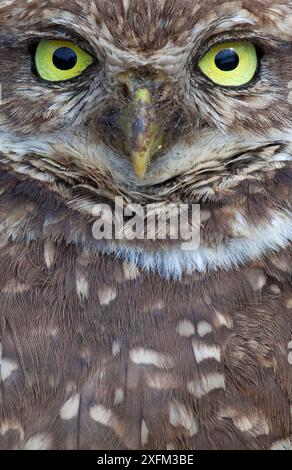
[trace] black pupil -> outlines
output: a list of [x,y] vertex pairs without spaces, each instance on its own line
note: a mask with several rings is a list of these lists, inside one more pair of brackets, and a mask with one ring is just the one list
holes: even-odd
[[226,49],[221,51],[216,55],[215,59],[215,63],[218,68],[223,71],[230,71],[234,70],[238,67],[239,63],[239,57],[235,50],[231,49]]
[[73,49],[65,47],[61,47],[56,50],[53,56],[53,62],[56,68],[60,69],[61,70],[69,70],[75,67],[75,66],[77,62],[77,55]]

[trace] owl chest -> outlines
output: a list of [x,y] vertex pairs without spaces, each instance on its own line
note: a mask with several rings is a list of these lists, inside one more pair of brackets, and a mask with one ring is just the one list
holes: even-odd
[[[1,406],[5,415],[13,412],[27,424],[28,434],[40,434],[43,426],[49,426],[54,430],[49,442],[52,447],[64,446],[120,448],[161,447],[180,445],[190,446],[205,441],[206,429],[229,425],[239,437],[245,427],[259,439],[266,439],[270,428],[280,426],[269,417],[280,408],[282,415],[281,425],[289,426],[285,413],[290,406],[284,396],[291,384],[287,365],[289,334],[284,304],[288,305],[290,293],[289,286],[272,284],[259,269],[207,277],[191,276],[179,281],[167,281],[153,275],[142,273],[137,267],[99,256],[89,260],[74,251],[60,258],[51,248],[42,258],[38,249],[19,258],[16,266],[2,271],[1,343],[2,347],[1,364],[2,391]],[[275,404],[267,408],[268,397],[272,394]],[[280,374],[281,381],[274,380]]]

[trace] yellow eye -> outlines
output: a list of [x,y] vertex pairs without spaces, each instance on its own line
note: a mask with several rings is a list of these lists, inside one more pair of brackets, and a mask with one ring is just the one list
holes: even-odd
[[45,80],[53,82],[68,80],[78,76],[90,66],[93,62],[93,58],[74,43],[69,41],[47,40],[43,40],[38,45],[36,50],[35,61],[36,66],[39,76]]
[[228,87],[237,87],[242,86],[250,82],[254,77],[256,73],[258,65],[258,61],[256,49],[253,43],[244,41],[246,42],[229,42],[219,44],[210,49],[198,64],[202,72],[211,80],[216,84]]

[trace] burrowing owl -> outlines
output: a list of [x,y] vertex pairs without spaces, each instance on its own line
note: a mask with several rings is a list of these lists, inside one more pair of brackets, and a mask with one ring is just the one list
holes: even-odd
[[[0,444],[3,449],[241,449],[291,448],[292,348],[291,160],[292,152],[292,6],[290,0],[66,0],[0,0],[0,148],[1,296],[0,319],[1,351]],[[93,228],[98,219],[94,210],[102,204],[112,208],[117,197],[125,203],[156,211],[159,217],[169,205],[200,206],[200,245],[183,250],[181,237],[160,239],[156,230],[153,237],[136,239],[124,231],[111,239],[96,239]],[[123,213],[120,222],[129,223],[129,215]]]

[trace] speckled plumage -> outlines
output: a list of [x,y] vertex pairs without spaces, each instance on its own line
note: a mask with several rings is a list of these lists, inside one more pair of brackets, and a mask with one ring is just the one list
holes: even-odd
[[[248,0],[222,1],[152,0],[92,0],[48,1],[1,0],[0,9],[0,246],[0,448],[7,449],[263,449],[292,447],[292,289],[291,218],[292,96],[292,5],[290,1]],[[169,202],[201,204],[201,245],[197,253],[180,252],[180,242],[118,240],[112,243],[98,242],[92,237],[93,207],[99,202],[110,202],[122,194],[126,201],[162,207]],[[144,180],[135,177],[128,155],[112,144],[116,130],[109,125],[108,114],[124,105],[117,76],[130,69],[143,78],[159,69],[165,80],[157,102],[167,140],[165,147],[154,156]],[[214,85],[195,68],[196,61],[215,41],[250,38],[259,44],[263,55],[258,76],[247,88],[227,89]],[[96,57],[96,64],[72,82],[57,84],[44,83],[35,74],[32,57],[35,44],[42,37],[63,37],[76,39]]]

